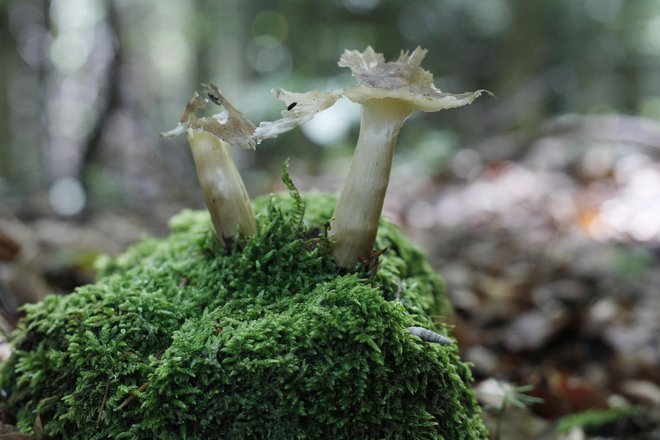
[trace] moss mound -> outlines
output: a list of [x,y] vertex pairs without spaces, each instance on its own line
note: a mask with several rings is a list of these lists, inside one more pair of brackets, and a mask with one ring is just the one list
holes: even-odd
[[0,386],[6,393],[0,408],[24,430],[30,430],[38,415],[49,438],[159,438],[166,439],[253,438],[410,438],[481,439],[487,437],[472,390],[470,369],[459,360],[456,347],[427,343],[405,331],[413,324],[446,333],[434,317],[448,313],[440,282],[421,255],[393,225],[383,222],[376,246],[388,249],[378,257],[379,267],[370,262],[350,273],[339,273],[328,253],[324,224],[331,216],[335,200],[331,195],[309,195],[302,201],[294,191],[291,196],[275,196],[255,201],[259,233],[227,250],[216,244],[207,213],[184,211],[171,220],[171,235],[162,239],[148,239],[130,248],[124,255],[100,264],[101,277],[96,284],[84,286],[67,296],[53,296],[28,308],[15,339],[16,352],[0,372]]

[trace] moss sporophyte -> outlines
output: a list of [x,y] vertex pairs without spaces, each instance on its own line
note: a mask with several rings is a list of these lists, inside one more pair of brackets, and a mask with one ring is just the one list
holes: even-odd
[[[339,64],[350,67],[360,83],[341,91],[296,93],[278,90],[273,93],[287,105],[279,120],[253,125],[210,83],[203,96],[193,95],[177,127],[166,135],[187,134],[209,212],[184,211],[171,219],[169,236],[137,243],[117,258],[99,260],[99,280],[65,296],[50,296],[41,303],[25,307],[26,314],[13,338],[14,352],[0,372],[0,408],[6,417],[28,433],[39,419],[48,438],[193,438],[382,438],[487,439],[471,385],[471,373],[439,318],[451,313],[441,283],[420,252],[395,226],[379,217],[397,131],[410,111],[434,110],[470,103],[480,92],[450,96],[433,89],[430,74],[418,68],[425,51],[418,49],[388,64],[370,48],[363,52],[345,52]],[[266,196],[250,202],[231,155],[232,146],[253,149],[260,142],[291,129],[332,105],[342,95],[363,104],[363,123],[353,164],[340,199],[328,194],[298,194],[285,169],[284,178],[290,194]],[[210,101],[223,107],[221,114],[207,117],[196,116]]]

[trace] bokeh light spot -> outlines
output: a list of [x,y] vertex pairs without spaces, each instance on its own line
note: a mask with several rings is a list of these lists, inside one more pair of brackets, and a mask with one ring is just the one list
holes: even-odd
[[506,30],[511,22],[512,16],[509,3],[502,0],[490,0],[486,2],[470,2],[466,4],[467,9],[469,16],[473,22],[475,30],[482,36],[494,36]]
[[52,208],[57,214],[65,216],[71,216],[80,213],[86,204],[86,197],[85,192],[81,183],[78,179],[71,177],[63,177],[55,181],[51,187],[49,193],[49,201]]
[[84,65],[88,58],[91,47],[91,41],[85,38],[79,32],[65,32],[58,36],[53,42],[50,49],[50,54],[51,60],[58,70],[64,73],[72,73],[79,69]]
[[642,98],[640,106],[640,110],[639,112],[641,116],[652,119],[660,120],[660,96],[650,96],[652,97]]
[[379,4],[381,0],[344,0],[343,2],[345,7],[350,11],[354,13],[358,13],[362,14],[370,12],[374,10]]
[[164,87],[173,87],[177,84],[184,78],[188,68],[192,62],[191,47],[182,34],[171,32],[159,32],[158,38],[152,39],[151,46],[150,57],[160,81],[160,85]]
[[347,136],[350,129],[355,122],[359,121],[360,117],[359,106],[345,99],[339,99],[335,105],[328,109],[315,115],[315,117],[301,126],[302,131],[307,138],[316,143],[325,146],[333,146]]
[[252,37],[269,36],[280,42],[284,41],[288,33],[288,24],[286,18],[280,13],[271,10],[267,10],[259,13],[252,21]]
[[247,53],[249,62],[254,69],[261,73],[269,73],[279,71],[284,74],[288,74],[292,66],[292,58],[288,49],[278,40],[269,35],[263,35],[253,39],[249,47]]
[[403,36],[411,42],[417,42],[429,36],[437,27],[437,17],[434,10],[428,6],[412,3],[403,8],[398,20],[398,27]]
[[483,161],[479,153],[470,149],[465,149],[458,151],[452,160],[451,166],[456,176],[466,179],[470,179],[475,177],[483,170]]
[[103,17],[104,12],[99,0],[57,0],[52,2],[51,11],[51,15],[56,24],[59,29],[69,29],[86,30],[92,26]]
[[584,5],[585,11],[590,18],[602,23],[610,23],[617,19],[622,8],[622,0],[585,0]]
[[660,14],[647,22],[645,26],[641,29],[638,47],[642,52],[655,55],[660,51]]

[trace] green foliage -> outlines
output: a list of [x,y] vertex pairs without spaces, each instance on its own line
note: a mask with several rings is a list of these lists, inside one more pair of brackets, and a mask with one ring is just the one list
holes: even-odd
[[533,385],[520,385],[516,386],[512,386],[505,391],[502,401],[501,409],[504,410],[509,403],[520,409],[525,410],[530,406],[534,404],[543,402],[542,398],[537,397],[526,394],[533,389]]
[[159,438],[166,439],[249,438],[416,438],[483,439],[487,437],[470,384],[471,370],[459,360],[456,347],[426,343],[406,332],[407,326],[418,325],[446,334],[430,317],[449,312],[441,284],[418,250],[407,241],[396,227],[383,221],[377,245],[388,250],[380,256],[380,270],[340,274],[330,256],[324,226],[333,211],[334,196],[322,195],[300,197],[291,183],[291,196],[272,196],[255,201],[259,234],[237,241],[233,250],[216,244],[207,213],[185,211],[171,219],[171,234],[165,238],[144,240],[114,260],[107,259],[99,265],[101,276],[97,283],[79,288],[69,296],[51,296],[41,303],[26,307],[27,314],[15,338],[15,353],[0,374],[0,387],[8,393],[0,408],[28,432],[38,415],[49,438]]
[[587,434],[595,435],[607,433],[611,434],[619,430],[616,425],[624,426],[630,424],[631,418],[638,416],[641,412],[639,408],[632,406],[624,406],[603,410],[589,410],[563,417],[559,422],[557,426],[557,431],[563,433],[567,432],[576,427],[583,428]]
[[489,379],[491,386],[497,390],[497,393],[492,393],[492,397],[499,401],[495,406],[497,410],[497,414],[496,423],[493,435],[493,440],[499,440],[501,437],[502,424],[509,408],[512,405],[521,410],[527,410],[529,406],[538,403],[542,403],[544,399],[526,394],[534,389],[532,385],[514,385],[493,379]]

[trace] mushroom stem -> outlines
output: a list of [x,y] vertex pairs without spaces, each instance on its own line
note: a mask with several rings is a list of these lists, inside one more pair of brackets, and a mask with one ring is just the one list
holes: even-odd
[[191,128],[187,130],[188,138],[196,167],[198,177],[209,213],[217,236],[225,245],[229,245],[239,230],[242,235],[256,235],[256,226],[254,214],[251,206],[248,194],[231,154],[230,144],[214,135],[203,130]]
[[336,263],[341,267],[349,267],[354,265],[360,257],[365,257],[374,245],[389,179],[393,155],[399,131],[412,109],[390,98],[370,100],[363,104],[360,131],[356,148],[345,183],[335,210],[331,230],[335,240],[333,252]]

